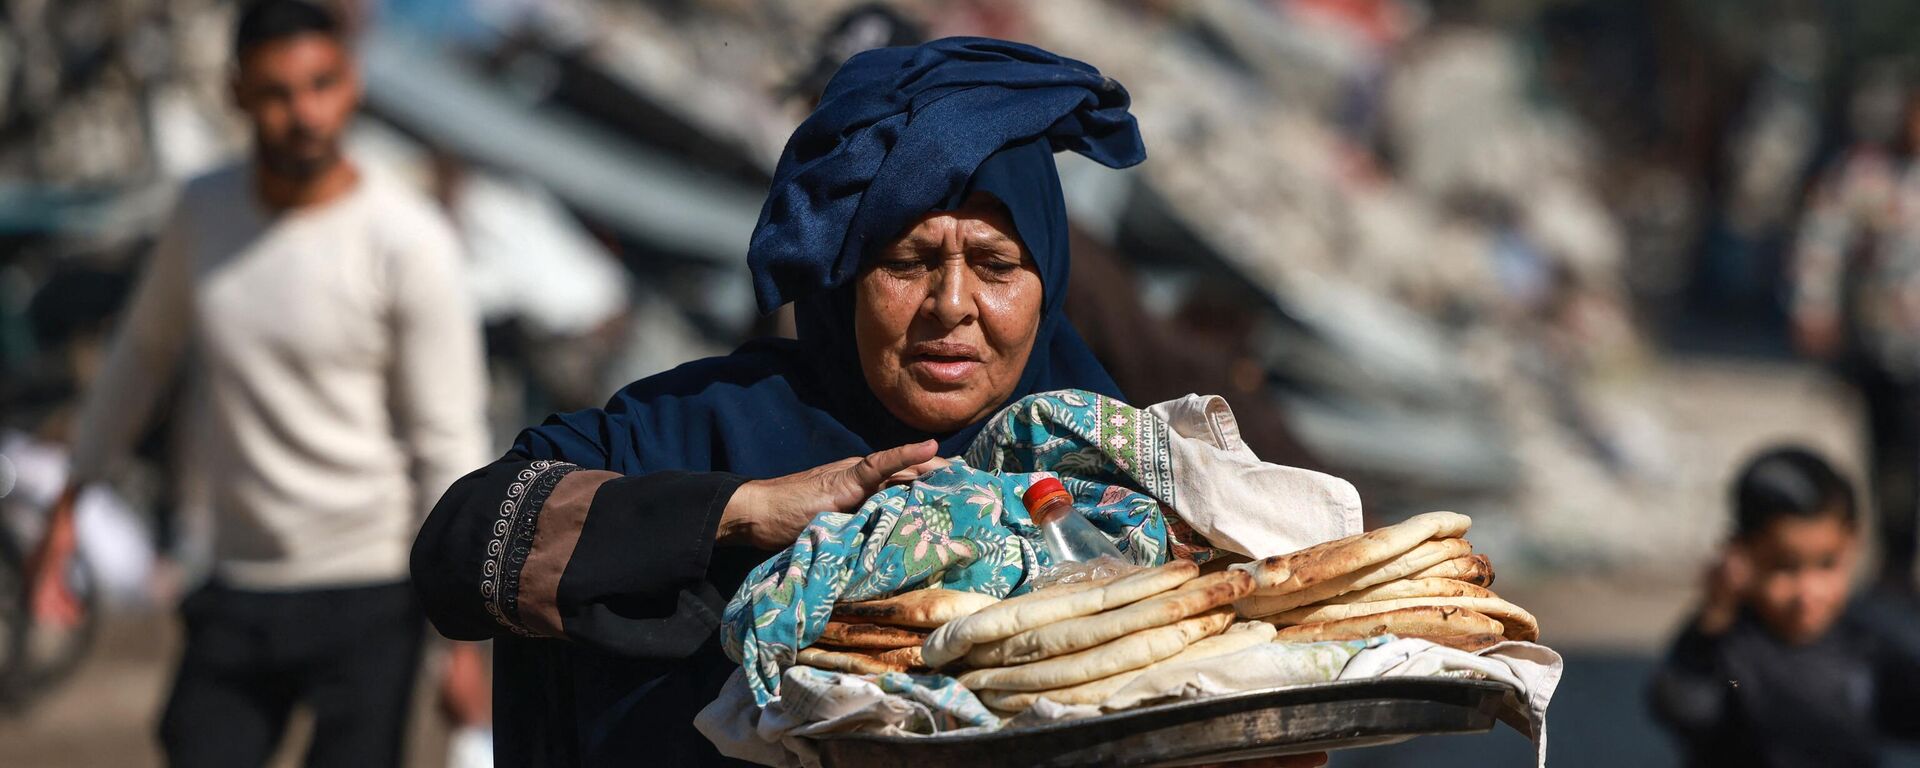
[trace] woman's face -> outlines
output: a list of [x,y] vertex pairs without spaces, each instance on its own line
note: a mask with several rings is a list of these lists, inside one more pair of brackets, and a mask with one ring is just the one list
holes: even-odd
[[1025,367],[1039,325],[1044,285],[1005,208],[993,196],[975,193],[960,209],[927,214],[865,266],[856,284],[855,332],[860,362],[868,385],[891,414],[913,428],[929,432],[950,432],[987,417],[1013,392]]

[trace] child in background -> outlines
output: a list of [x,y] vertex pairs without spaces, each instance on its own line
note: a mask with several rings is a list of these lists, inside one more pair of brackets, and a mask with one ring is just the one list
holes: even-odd
[[1799,448],[1777,448],[1760,454],[1746,465],[1733,488],[1734,534],[1708,575],[1706,602],[1674,644],[1650,691],[1655,715],[1681,739],[1688,766],[1869,766],[1878,764],[1885,740],[1920,740],[1920,651],[1880,612],[1861,604],[1849,605],[1850,580],[1860,549],[1853,492],[1848,483],[1817,455]]

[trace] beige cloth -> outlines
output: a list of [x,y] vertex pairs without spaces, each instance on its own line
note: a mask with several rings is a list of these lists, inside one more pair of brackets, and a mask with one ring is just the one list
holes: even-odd
[[[1171,699],[1187,699],[1332,681],[1390,677],[1435,676],[1490,680],[1510,686],[1514,694],[1501,705],[1500,717],[1535,741],[1538,763],[1544,767],[1546,712],[1564,669],[1560,656],[1545,646],[1511,641],[1470,653],[1442,647],[1425,640],[1404,638],[1360,650],[1361,643],[1264,643],[1230,654],[1147,669],[1102,703],[1111,711]],[[715,700],[696,717],[695,726],[726,756],[779,766],[816,766],[821,764],[812,736],[849,732],[909,736],[935,718],[923,700],[885,691],[869,679],[840,675],[830,687],[797,678],[790,670],[782,691],[812,686],[807,696],[787,695],[763,708],[755,706],[742,673],[736,669]],[[1101,715],[1102,707],[1063,705],[1039,697],[1029,711],[1001,723],[1002,727],[1023,727]]]
[[1318,472],[1262,462],[1244,442],[1227,401],[1218,395],[1192,395],[1150,406],[1147,413],[1166,422],[1176,437],[1170,443],[1178,515],[1213,545],[1255,558],[1296,551],[1309,545],[1358,533],[1362,530],[1361,503],[1357,491],[1345,480]]
[[76,479],[98,479],[141,432],[175,373],[185,367],[190,406],[175,426],[190,437],[191,473],[203,481],[215,516],[215,572],[235,587],[292,589],[399,581],[406,577],[409,548],[419,520],[451,482],[489,459],[484,412],[485,373],[479,324],[465,285],[455,234],[431,203],[370,166],[348,194],[321,207],[274,214],[256,202],[249,166],[239,164],[190,181],[142,276],[101,372],[85,396],[73,446]]

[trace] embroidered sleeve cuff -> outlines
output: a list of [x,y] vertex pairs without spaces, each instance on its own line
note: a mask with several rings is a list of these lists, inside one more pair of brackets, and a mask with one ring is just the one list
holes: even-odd
[[516,634],[540,637],[543,633],[532,630],[522,616],[521,595],[524,587],[523,572],[535,548],[543,509],[560,481],[580,467],[570,463],[542,460],[533,462],[518,471],[500,503],[482,562],[480,589],[487,613],[497,622]]
[[556,484],[540,511],[532,549],[521,571],[518,597],[519,615],[525,627],[533,633],[544,636],[565,636],[557,596],[561,579],[574,554],[589,512],[599,491],[606,484],[624,477],[616,472],[583,469],[567,475]]

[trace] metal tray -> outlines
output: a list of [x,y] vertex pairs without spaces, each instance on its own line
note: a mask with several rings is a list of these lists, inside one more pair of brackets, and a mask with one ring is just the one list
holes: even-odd
[[995,766],[1177,766],[1391,744],[1424,735],[1490,731],[1508,687],[1497,683],[1445,678],[1393,678],[1314,684],[1156,705],[1080,720],[973,735],[893,736],[854,733],[817,737],[823,763],[830,768],[901,765],[917,768],[987,768]]

